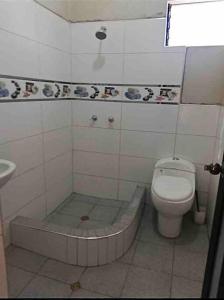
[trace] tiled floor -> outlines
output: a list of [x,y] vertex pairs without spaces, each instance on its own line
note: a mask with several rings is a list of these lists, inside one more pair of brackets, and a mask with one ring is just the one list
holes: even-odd
[[[107,199],[103,199],[74,193],[67,199],[51,214],[46,218],[46,222],[64,226],[68,226],[74,228],[90,229],[103,228],[108,225],[110,225],[118,219],[124,212],[128,205],[128,202],[116,200]],[[88,216],[90,220],[82,221],[80,218],[83,216]]]
[[[185,217],[181,237],[174,240],[169,240],[165,239],[158,234],[156,230],[154,214],[148,205],[146,205],[139,230],[133,245],[125,255],[115,262],[104,266],[86,268],[68,265],[33,253],[22,249],[10,246],[7,252],[8,274],[9,288],[11,297],[29,297],[38,298],[48,297],[97,298],[112,297],[116,298],[127,297],[153,298],[160,297],[179,298],[200,297],[208,247],[208,241],[206,227],[197,225],[192,222],[190,214]],[[70,284],[80,281],[81,288],[75,291],[71,291]]]

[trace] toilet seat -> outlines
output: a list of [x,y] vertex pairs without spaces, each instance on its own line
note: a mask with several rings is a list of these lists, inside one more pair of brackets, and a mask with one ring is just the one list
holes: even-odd
[[183,177],[170,176],[164,175],[160,175],[162,176],[157,177],[154,182],[152,188],[153,188],[153,192],[162,200],[172,202],[179,202],[189,198],[192,195],[193,189],[190,181]]

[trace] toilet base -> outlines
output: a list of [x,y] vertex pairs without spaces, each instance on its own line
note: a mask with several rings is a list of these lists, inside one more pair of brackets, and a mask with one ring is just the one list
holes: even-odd
[[179,236],[181,231],[182,224],[182,220],[183,216],[166,216],[159,213],[158,214],[158,229],[161,235],[168,238],[175,238]]

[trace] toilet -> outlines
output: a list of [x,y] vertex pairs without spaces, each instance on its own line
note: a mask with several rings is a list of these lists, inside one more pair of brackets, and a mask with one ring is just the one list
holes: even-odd
[[151,194],[152,202],[158,213],[158,229],[161,235],[168,238],[174,238],[180,235],[183,215],[189,211],[193,203],[195,194],[195,166],[190,162],[180,158],[166,158],[158,161],[155,166],[151,189]]

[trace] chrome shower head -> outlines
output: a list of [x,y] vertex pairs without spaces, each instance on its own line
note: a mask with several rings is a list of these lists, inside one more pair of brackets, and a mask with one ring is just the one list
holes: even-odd
[[107,37],[106,32],[107,29],[105,29],[107,28],[102,26],[99,31],[97,31],[95,35],[97,39],[102,40],[103,40]]

